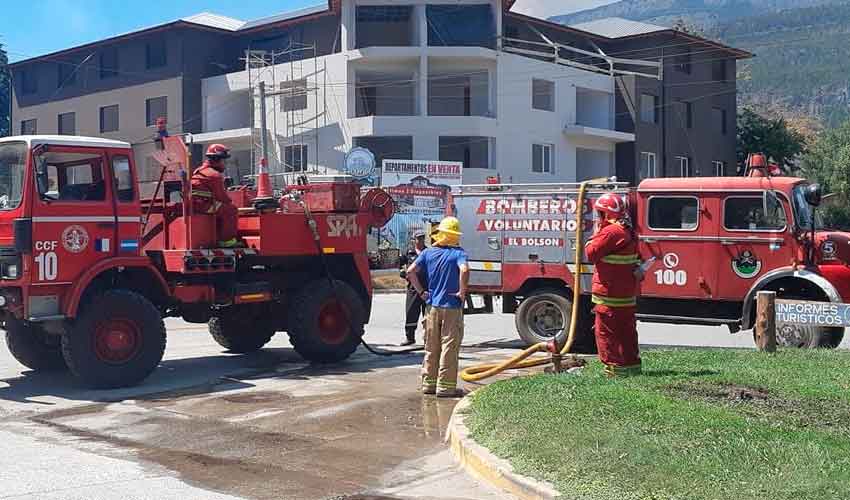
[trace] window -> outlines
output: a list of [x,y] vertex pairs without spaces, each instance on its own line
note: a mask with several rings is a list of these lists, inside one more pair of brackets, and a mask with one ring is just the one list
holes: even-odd
[[76,135],[75,118],[75,113],[73,112],[58,115],[58,133],[61,135]]
[[451,161],[462,162],[465,168],[476,168],[485,169],[490,168],[490,145],[491,139],[487,137],[457,136],[445,136],[439,138],[439,161]]
[[364,136],[362,137],[355,137],[353,142],[356,147],[362,147],[368,149],[374,154],[377,166],[382,167],[384,159],[393,160],[413,160],[413,138],[410,136]]
[[21,121],[20,127],[20,131],[21,135],[33,135],[37,134],[37,119],[31,119],[29,120],[25,120]]
[[152,98],[146,100],[146,126],[154,126],[157,118],[162,117],[167,119],[168,115],[167,110],[167,96]]
[[167,65],[167,50],[164,38],[160,38],[146,43],[146,68],[149,69],[161,68]]
[[677,156],[675,159],[679,171],[680,177],[692,177],[693,173],[691,169],[690,160],[688,157],[681,156]]
[[426,12],[428,31],[428,46],[477,46],[491,48],[495,47],[496,29],[492,6],[488,4],[459,5],[456,1],[448,5],[426,5]]
[[690,74],[691,72],[691,55],[690,51],[688,51],[676,56],[675,59],[674,68],[678,71],[683,73]]
[[650,94],[641,94],[640,106],[641,120],[644,123],[657,123],[657,119],[658,97]]
[[693,127],[693,103],[685,101],[680,101],[678,104],[679,118],[683,126],[689,129]]
[[286,146],[284,150],[285,171],[289,172],[303,172],[307,170],[308,166],[308,145],[294,145],[292,146]]
[[19,72],[21,82],[21,86],[20,90],[22,95],[27,95],[34,94],[38,92],[38,83],[33,69],[27,69]]
[[720,108],[713,108],[712,114],[715,125],[722,135],[727,135],[727,110]]
[[75,63],[60,61],[57,64],[57,88],[62,88],[72,86],[76,84],[77,66]]
[[100,54],[99,59],[99,74],[101,79],[107,79],[118,75],[119,64],[118,53],[118,49],[114,47],[104,49]]
[[7,142],[0,145],[0,210],[9,210],[14,209],[20,206],[23,196],[23,190],[28,153],[26,144],[22,142]]
[[375,72],[365,71],[356,73],[356,81],[355,88],[356,94],[355,117],[374,116],[414,116],[417,112],[417,91],[414,72]]
[[555,84],[551,81],[536,79],[532,79],[532,103],[533,109],[548,111],[555,111],[555,101],[554,97],[555,89]]
[[712,63],[712,77],[714,81],[721,82],[727,82],[728,78],[727,73],[727,60],[719,60]]
[[47,171],[47,190],[44,194],[52,199],[62,201],[105,201],[105,184],[102,172],[102,159],[100,155],[58,152],[48,152],[41,157],[46,161]]
[[554,149],[553,145],[548,145],[534,144],[532,147],[532,172],[539,173],[553,173],[552,163],[553,149]]
[[686,231],[692,231],[698,229],[699,219],[699,202],[697,198],[693,197],[674,196],[670,197],[654,196],[649,199],[648,227],[653,230]]
[[729,197],[724,202],[724,227],[729,231],[783,231],[786,226],[786,214],[781,203],[767,209],[769,213],[765,214],[765,204],[762,196],[754,196],[750,197]]
[[134,201],[134,185],[131,171],[129,158],[125,156],[115,156],[112,160],[112,166],[115,185],[116,194],[118,202],[130,202]]
[[715,176],[720,177],[724,177],[726,174],[726,162],[720,161],[713,161]]
[[657,157],[655,153],[649,152],[640,152],[640,167],[639,178],[641,179],[653,178],[657,177]]
[[303,110],[307,108],[308,104],[307,87],[307,83],[306,79],[299,79],[280,83],[280,89],[282,93],[280,101],[281,111],[285,112],[292,111]]
[[452,73],[443,73],[435,70],[433,65],[429,69],[431,76],[428,83],[428,116],[494,116],[490,111],[489,72],[485,70],[468,69],[464,75],[456,75]]
[[100,107],[100,133],[119,131],[119,105],[111,105],[111,106]]
[[415,34],[418,28],[415,24],[417,19],[413,14],[413,6],[400,6],[383,5],[379,6],[356,6],[356,48],[375,46],[411,46],[416,45]]

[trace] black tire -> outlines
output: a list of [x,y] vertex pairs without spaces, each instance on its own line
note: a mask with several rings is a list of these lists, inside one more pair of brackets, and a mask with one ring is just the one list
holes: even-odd
[[159,310],[145,297],[129,290],[111,290],[96,296],[81,306],[78,316],[62,340],[62,351],[66,362],[72,373],[88,387],[100,389],[123,387],[136,385],[151,374],[162,359],[166,343],[166,330]]
[[289,330],[290,340],[295,350],[303,357],[311,362],[324,363],[340,362],[348,358],[357,348],[364,334],[365,308],[361,298],[349,284],[335,280],[333,288],[327,279],[321,279],[308,284],[295,294],[290,304],[289,317]]
[[8,319],[5,324],[5,336],[7,345],[10,352],[17,361],[31,370],[44,371],[63,370],[67,369],[61,350],[61,341],[59,336],[52,338],[40,327],[31,323],[27,324],[16,319]]
[[833,349],[838,347],[843,339],[844,335],[844,328],[836,327],[828,327],[808,326],[784,323],[777,323],[776,328],[776,335],[777,345],[781,347],[804,348],[810,349],[821,348]]
[[208,323],[209,332],[215,341],[230,352],[244,354],[258,351],[269,342],[276,332],[272,322],[271,309],[263,307],[239,306],[233,306],[221,311],[218,316],[211,318]]
[[[556,335],[559,343],[565,342],[572,310],[572,300],[567,295],[570,291],[566,289],[540,289],[525,297],[517,308],[515,316],[515,325],[522,340],[529,346],[538,343],[551,341]],[[596,353],[596,345],[593,330],[593,320],[592,307],[588,297],[582,297],[580,316],[572,352],[577,353]]]

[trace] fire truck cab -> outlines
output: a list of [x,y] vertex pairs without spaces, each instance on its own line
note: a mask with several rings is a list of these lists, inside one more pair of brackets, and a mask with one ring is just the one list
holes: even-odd
[[[576,220],[577,185],[506,185],[462,186],[453,195],[454,210],[462,222],[465,247],[471,256],[471,291],[485,296],[483,307],[471,308],[469,312],[491,312],[493,296],[502,296],[503,312],[516,313],[516,326],[521,337],[530,344],[562,334],[571,306],[573,274],[578,268],[573,258],[576,230],[583,230],[585,238],[591,237],[594,225],[592,203],[601,193],[614,191],[627,202],[643,261],[655,257],[643,280],[638,303],[638,318],[643,321],[701,325],[726,325],[733,332],[754,327],[756,292],[763,290],[775,290],[780,298],[835,302],[850,302],[850,235],[825,229],[816,210],[821,198],[820,187],[801,178],[767,177],[664,178],[644,180],[636,189],[619,183],[591,186],[582,222]],[[778,324],[778,341],[781,345],[804,347],[836,347],[843,338],[844,329]],[[586,294],[583,299],[578,348],[592,351],[592,306]],[[585,262],[581,267],[584,294],[588,292],[592,266]]]
[[317,179],[286,187],[282,196],[265,198],[262,208],[251,202],[256,193],[245,185],[232,188],[230,195],[239,210],[238,227],[243,249],[216,249],[215,216],[193,213],[189,180],[192,167],[182,137],[163,138],[158,158],[164,169],[151,198],[142,200],[132,149],[127,143],[102,139],[65,136],[25,136],[0,139],[0,318],[10,352],[24,365],[35,370],[67,368],[88,386],[105,388],[132,385],[147,377],[161,361],[166,341],[163,317],[176,316],[195,323],[208,323],[212,337],[230,352],[246,353],[260,349],[279,331],[287,331],[296,350],[309,361],[330,362],[346,359],[358,346],[371,310],[371,286],[365,240],[368,227],[381,227],[391,215],[386,193],[374,189],[361,198],[360,186],[349,179]]

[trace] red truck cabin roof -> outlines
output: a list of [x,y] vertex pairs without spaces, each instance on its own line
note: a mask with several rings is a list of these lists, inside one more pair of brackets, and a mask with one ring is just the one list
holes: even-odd
[[772,190],[788,192],[796,185],[807,180],[801,178],[781,177],[703,177],[681,178],[658,178],[646,179],[639,184],[638,191],[686,191],[690,192],[699,191],[729,191],[752,190]]

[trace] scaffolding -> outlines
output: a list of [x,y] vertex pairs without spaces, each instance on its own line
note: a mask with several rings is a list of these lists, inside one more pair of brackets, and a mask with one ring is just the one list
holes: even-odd
[[[270,51],[248,50],[245,57],[250,97],[249,101],[252,127],[251,142],[251,172],[247,177],[254,178],[256,167],[262,158],[266,158],[275,189],[280,188],[295,181],[296,177],[306,174],[327,174],[327,166],[320,167],[320,120],[327,120],[325,93],[327,69],[325,62],[320,66],[316,45],[292,42],[282,51]],[[260,91],[261,81],[265,90]],[[265,112],[265,121],[260,115]]]

